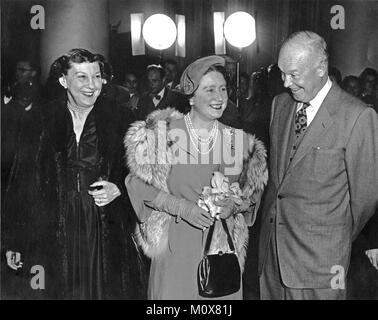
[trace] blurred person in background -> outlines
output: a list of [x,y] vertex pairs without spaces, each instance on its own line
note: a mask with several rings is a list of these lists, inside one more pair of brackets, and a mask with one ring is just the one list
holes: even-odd
[[351,75],[347,76],[343,79],[341,86],[345,91],[356,97],[359,97],[360,95],[360,88],[359,81],[358,77]]

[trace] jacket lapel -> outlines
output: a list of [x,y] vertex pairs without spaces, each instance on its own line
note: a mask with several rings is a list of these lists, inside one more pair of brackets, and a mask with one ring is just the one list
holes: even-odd
[[289,165],[286,174],[289,174],[292,170],[306,154],[310,152],[317,142],[322,140],[322,138],[332,124],[335,120],[334,116],[338,108],[337,97],[340,90],[334,83],[322,104],[319,109],[315,117],[308,128],[301,142],[298,147],[297,152],[294,154],[292,162]]
[[287,166],[288,158],[290,155],[290,149],[292,145],[293,139],[293,133],[292,135],[293,127],[293,123],[295,115],[296,109],[296,102],[291,99],[288,99],[285,104],[285,105],[280,111],[278,117],[278,123],[283,125],[281,125],[278,130],[277,156],[278,181],[279,185],[284,177]]

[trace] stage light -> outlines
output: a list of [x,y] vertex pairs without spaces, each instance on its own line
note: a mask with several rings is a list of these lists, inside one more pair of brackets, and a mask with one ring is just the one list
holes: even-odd
[[232,14],[227,18],[224,24],[224,34],[227,41],[232,45],[239,48],[243,48],[248,46],[253,43],[256,38],[256,34],[255,21],[253,17],[247,13],[239,11]]
[[159,50],[163,50],[169,48],[174,43],[176,39],[177,31],[176,26],[173,20],[169,17],[165,15],[161,14],[154,14],[148,18],[145,22],[143,26],[142,34],[144,39],[148,45],[155,49]]

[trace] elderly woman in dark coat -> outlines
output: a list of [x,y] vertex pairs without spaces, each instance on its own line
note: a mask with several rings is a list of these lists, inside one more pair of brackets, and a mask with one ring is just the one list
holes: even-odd
[[[122,139],[128,124],[123,121],[113,103],[99,96],[102,88],[102,63],[98,56],[83,49],[74,49],[55,61],[52,66],[53,71],[66,91],[64,98],[53,101],[41,109],[41,114],[36,113],[29,128],[25,128],[22,145],[18,152],[12,170],[10,183],[3,206],[3,246],[9,267],[6,271],[9,285],[11,277],[20,279],[23,273],[27,280],[3,289],[3,296],[15,298],[81,299],[125,299],[144,298],[144,287],[143,268],[138,251],[131,236],[135,221],[123,183],[126,174],[122,159]],[[29,271],[35,264],[43,267],[45,280],[39,291],[29,285],[33,275]]]

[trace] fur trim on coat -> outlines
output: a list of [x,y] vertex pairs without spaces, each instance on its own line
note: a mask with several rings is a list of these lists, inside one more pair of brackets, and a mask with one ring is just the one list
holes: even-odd
[[[126,160],[131,174],[135,175],[146,183],[151,185],[160,190],[168,192],[167,180],[170,172],[173,157],[172,144],[167,134],[169,130],[171,121],[183,118],[184,115],[168,107],[168,109],[158,110],[150,114],[145,121],[137,121],[130,127],[123,142],[126,149]],[[252,135],[248,134],[248,151],[243,160],[243,169],[239,179],[240,187],[246,197],[252,199],[262,192],[268,180],[268,175],[266,163],[266,151],[263,143]],[[135,236],[137,241],[147,256],[151,257],[158,256],[166,249],[168,242],[168,230],[170,222],[174,217],[164,212],[153,211],[150,217],[142,224],[138,224]],[[248,228],[242,214],[237,214],[232,218],[226,221],[234,241],[242,270],[243,270],[248,242]],[[210,252],[228,251],[227,238],[221,227],[216,228],[214,232]],[[155,138],[161,141],[167,141],[166,148],[157,148]],[[167,130],[158,130],[160,123],[165,123]]]

